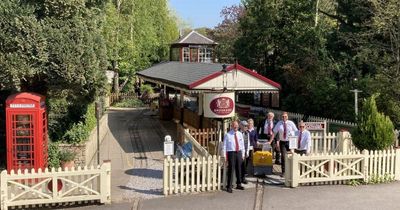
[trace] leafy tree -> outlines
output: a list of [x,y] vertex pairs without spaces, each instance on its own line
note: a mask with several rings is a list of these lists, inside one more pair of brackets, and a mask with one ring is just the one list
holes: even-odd
[[0,65],[2,69],[0,73],[0,88],[5,90],[20,91],[31,91],[40,93],[47,96],[48,101],[49,123],[49,132],[51,139],[57,140],[76,122],[84,120],[82,116],[86,112],[89,103],[93,101],[95,97],[101,95],[105,86],[105,76],[104,72],[107,66],[106,51],[101,31],[101,23],[102,15],[97,7],[87,7],[85,0],[73,0],[69,1],[59,0],[42,0],[38,1],[6,0],[0,2],[0,23],[3,29],[0,33],[0,41],[1,45],[0,52]]
[[353,142],[357,148],[361,150],[365,149],[370,150],[379,150],[386,149],[392,145],[394,140],[394,127],[389,117],[388,117],[383,114],[378,112],[375,99],[376,99],[377,95],[373,95],[367,99],[364,103],[360,114],[357,121],[357,126],[352,133],[352,138]]
[[169,56],[169,44],[174,40],[178,38],[178,31],[175,17],[168,9],[166,0],[125,0],[127,1],[118,0],[116,1],[108,1],[105,8],[106,17],[105,26],[103,32],[107,45],[107,53],[110,60],[119,62],[119,75],[123,84],[121,87],[128,83],[128,89],[132,89],[134,73],[146,68],[155,63],[168,60]]
[[223,8],[220,15],[224,18],[222,22],[212,30],[208,30],[208,35],[215,41],[219,43],[216,48],[216,56],[221,63],[234,63],[235,59],[234,51],[234,44],[240,36],[239,25],[239,20],[244,14],[244,7],[241,5],[231,5],[233,6]]

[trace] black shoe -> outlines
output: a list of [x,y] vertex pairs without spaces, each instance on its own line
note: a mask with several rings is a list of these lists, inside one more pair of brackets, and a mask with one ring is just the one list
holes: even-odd
[[281,165],[280,161],[275,161],[275,164],[279,165],[280,163]]
[[248,184],[248,181],[247,180],[243,180],[242,183],[244,184]]
[[232,188],[227,188],[227,192],[230,193],[232,193],[232,191],[233,193]]
[[244,187],[240,185],[239,184],[236,188],[236,189],[243,190],[244,190]]

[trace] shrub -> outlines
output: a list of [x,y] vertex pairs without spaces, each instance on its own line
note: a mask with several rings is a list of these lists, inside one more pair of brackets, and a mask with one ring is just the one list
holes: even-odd
[[66,132],[63,137],[63,140],[71,144],[79,144],[83,142],[88,138],[89,134],[90,133],[86,130],[86,126],[81,122],[77,122],[79,123],[74,124],[71,129]]
[[73,161],[74,160],[76,155],[75,153],[68,150],[64,150],[60,152],[59,155],[59,159],[62,164],[62,162],[66,162]]
[[363,150],[365,149],[370,150],[380,150],[385,149],[389,147],[393,144],[394,138],[394,128],[393,124],[389,118],[383,114],[378,112],[376,104],[376,100],[377,95],[372,95],[371,97],[364,101],[362,108],[357,120],[357,127],[353,130],[352,135],[352,139],[354,144],[358,149]]
[[87,106],[86,112],[83,116],[83,118],[84,122],[82,122],[74,123],[71,128],[67,131],[65,133],[62,138],[66,143],[73,144],[79,144],[86,141],[89,136],[90,132],[96,127],[95,106],[94,103],[92,103]]
[[144,84],[140,87],[140,90],[142,94],[146,94],[149,95],[154,94],[154,91],[152,87],[150,86],[152,85]]
[[142,101],[138,99],[125,99],[113,105],[115,107],[121,107],[130,108],[143,107],[144,105]]
[[60,153],[58,145],[58,143],[49,142],[48,149],[48,166],[51,168],[56,168],[60,167]]

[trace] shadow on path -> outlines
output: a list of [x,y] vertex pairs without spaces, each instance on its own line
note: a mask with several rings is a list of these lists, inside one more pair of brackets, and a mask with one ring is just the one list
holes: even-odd
[[144,177],[149,178],[161,179],[163,178],[163,174],[162,170],[151,169],[145,168],[133,168],[135,169],[130,169],[125,171],[125,175],[126,174],[134,176]]

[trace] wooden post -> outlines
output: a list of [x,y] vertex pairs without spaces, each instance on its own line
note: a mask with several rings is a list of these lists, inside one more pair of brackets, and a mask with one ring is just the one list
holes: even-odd
[[100,176],[101,182],[101,187],[100,191],[101,193],[101,197],[100,201],[101,203],[110,204],[111,202],[111,161],[109,160],[104,160],[102,165],[101,166],[101,178]]
[[286,187],[290,187],[291,185],[292,177],[291,172],[292,174],[292,164],[294,164],[292,160],[293,156],[293,153],[292,155],[288,155],[284,158],[285,164],[285,170],[286,170],[284,175],[285,177],[285,185]]
[[3,170],[1,173],[0,181],[1,191],[1,195],[0,199],[1,203],[1,209],[6,210],[8,209],[7,203],[8,201],[8,192],[7,181],[8,183],[7,176],[7,170]]
[[395,165],[395,180],[400,180],[400,149],[396,149]]
[[363,150],[362,153],[364,155],[364,159],[362,163],[362,168],[364,175],[364,182],[367,182],[369,178],[369,169],[368,171],[369,163],[368,165],[369,161],[369,154],[368,150]]
[[292,158],[291,164],[288,165],[291,166],[290,172],[291,178],[291,187],[297,187],[299,184],[299,178],[300,173],[299,168],[300,155],[295,153],[293,153]]
[[169,164],[171,159],[168,155],[166,159],[164,159],[163,172],[163,193],[164,195],[168,195],[168,189],[169,191],[168,185],[170,176],[169,178],[169,172],[168,168],[170,164]]

